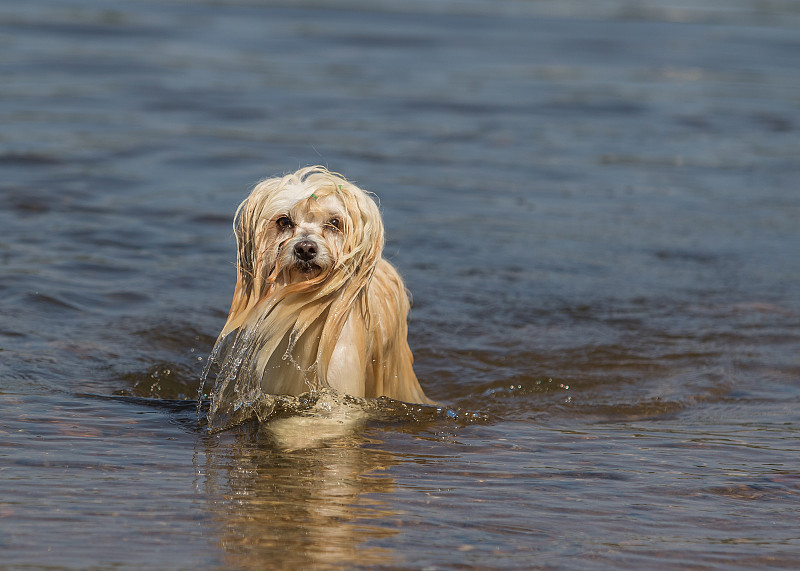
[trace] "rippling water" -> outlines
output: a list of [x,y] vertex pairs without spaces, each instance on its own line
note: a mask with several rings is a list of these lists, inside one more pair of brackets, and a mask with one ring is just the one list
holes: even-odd
[[[254,0],[99,3],[85,0],[0,3],[0,545],[3,568],[209,568],[786,569],[800,566],[800,255],[800,35],[800,7],[791,1],[717,0],[697,6],[673,0],[621,1],[263,2]],[[231,215],[254,181],[316,163],[326,164],[379,195],[388,233],[386,254],[402,272],[414,297],[409,333],[419,378],[441,409],[329,397],[281,400],[272,422],[208,434],[194,407],[201,370],[228,308],[235,278]]]

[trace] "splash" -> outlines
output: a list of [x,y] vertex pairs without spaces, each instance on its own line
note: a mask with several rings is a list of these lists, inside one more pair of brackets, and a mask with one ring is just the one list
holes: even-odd
[[[260,332],[260,325],[267,319],[267,315],[261,316],[253,327],[241,327],[218,339],[209,357],[202,373],[197,405],[199,415],[205,398],[210,401],[206,419],[208,429],[213,432],[226,429],[254,418],[264,422],[273,416],[275,409],[283,398],[265,391],[262,383],[263,377],[272,373],[289,384],[283,391],[279,383],[273,383],[278,392],[296,393],[296,386],[304,387],[312,395],[324,387],[319,380],[316,344],[320,333],[315,329],[325,317],[326,311],[320,320],[313,322],[311,328],[292,329],[282,334],[282,340],[277,342],[271,337]],[[209,381],[214,376],[213,388],[206,394]],[[282,363],[290,363],[289,370]]]
[[[251,331],[247,329],[240,329],[233,334],[217,341],[202,372],[197,404],[197,414],[201,414],[205,398],[210,398],[210,404],[205,416],[208,430],[214,432],[240,424],[254,417],[264,420],[272,414],[274,405],[271,395],[264,394],[259,383],[254,380],[252,375],[239,373],[248,370],[256,355],[256,351],[251,339]],[[216,369],[216,378],[210,394],[206,395],[205,389],[213,369]]]
[[[300,442],[306,441],[310,443],[322,437],[326,439],[339,434],[342,427],[353,427],[366,421],[384,424],[409,424],[421,426],[430,423],[445,422],[459,426],[493,421],[488,414],[428,404],[412,404],[386,397],[362,398],[341,394],[331,389],[309,383],[309,391],[298,396],[266,394],[258,382],[252,383],[249,375],[236,376],[253,356],[241,350],[235,359],[226,359],[220,364],[217,360],[222,347],[215,346],[203,371],[196,409],[209,432],[217,433],[255,419],[269,433],[284,441],[295,438]],[[205,394],[204,389],[214,368],[218,368],[215,384],[209,394]],[[283,356],[294,363],[290,352]],[[232,341],[235,347],[246,339]],[[225,348],[229,356],[232,347]],[[305,447],[298,444],[290,447]]]

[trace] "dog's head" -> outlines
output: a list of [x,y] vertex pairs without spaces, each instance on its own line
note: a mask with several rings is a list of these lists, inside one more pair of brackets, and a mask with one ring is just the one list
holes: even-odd
[[249,196],[239,207],[234,224],[238,250],[238,273],[237,284],[227,330],[235,326],[236,316],[266,296],[316,290],[321,294],[328,294],[352,282],[369,276],[380,258],[384,242],[384,231],[378,207],[370,195],[339,175],[319,166],[302,169],[284,177],[267,179],[257,184]]
[[274,279],[282,285],[292,284],[312,280],[322,275],[329,273],[339,259],[352,223],[349,219],[341,199],[333,193],[321,195],[313,193],[306,197],[307,191],[301,187],[285,190],[287,201],[281,209],[266,222],[263,239],[272,260]]

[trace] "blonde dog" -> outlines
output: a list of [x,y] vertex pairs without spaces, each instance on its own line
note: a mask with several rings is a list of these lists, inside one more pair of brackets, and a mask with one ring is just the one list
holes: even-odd
[[239,207],[233,224],[237,243],[237,279],[229,315],[211,355],[219,367],[211,411],[219,409],[222,399],[235,399],[249,407],[263,394],[294,395],[326,389],[353,396],[368,398],[382,396],[413,403],[431,403],[421,388],[412,367],[413,359],[407,340],[408,296],[398,272],[382,257],[384,230],[378,207],[371,196],[347,180],[319,165],[279,178],[271,178],[258,183]]

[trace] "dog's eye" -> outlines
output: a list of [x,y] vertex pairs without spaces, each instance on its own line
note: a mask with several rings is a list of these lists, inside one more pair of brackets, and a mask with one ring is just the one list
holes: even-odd
[[328,222],[328,226],[333,228],[336,230],[341,231],[342,229],[342,221],[341,219],[337,217],[332,217]]
[[286,230],[292,228],[294,225],[290,218],[287,216],[280,216],[275,222],[277,227],[282,230]]

